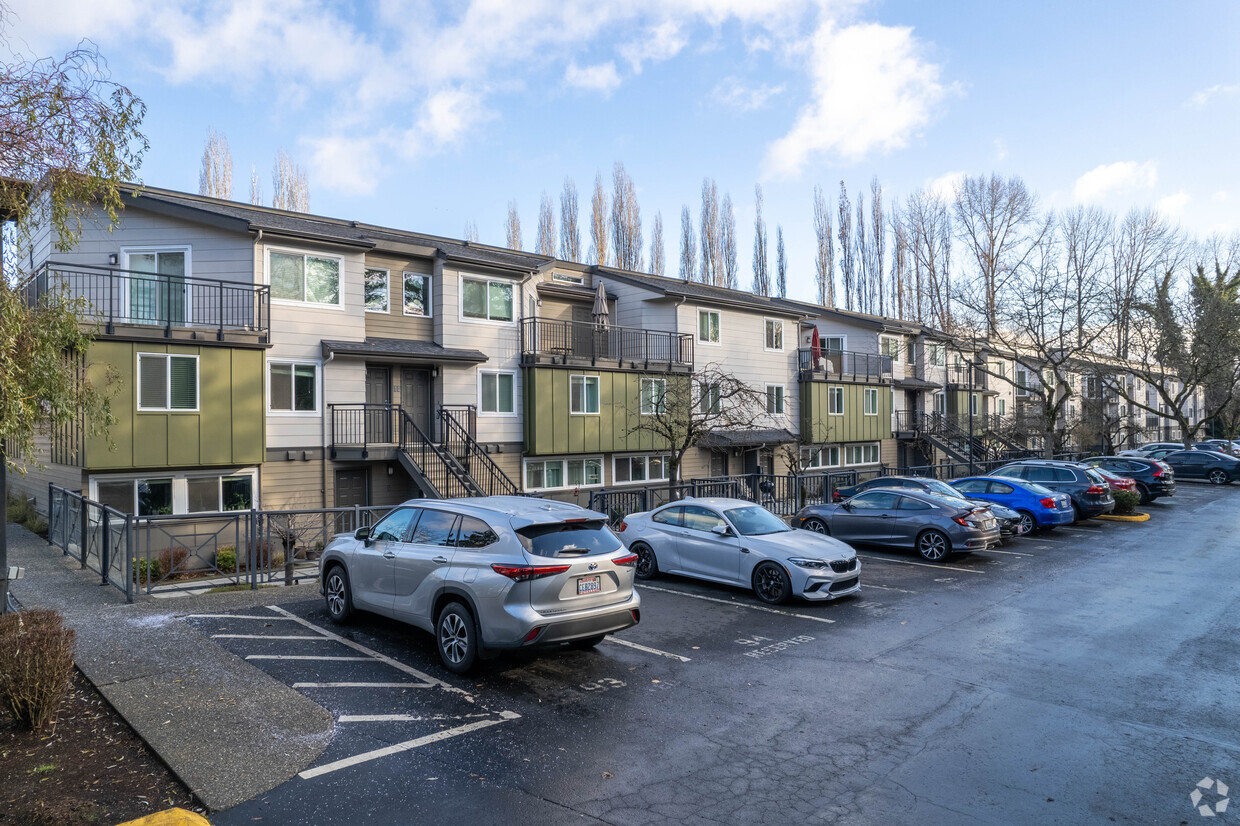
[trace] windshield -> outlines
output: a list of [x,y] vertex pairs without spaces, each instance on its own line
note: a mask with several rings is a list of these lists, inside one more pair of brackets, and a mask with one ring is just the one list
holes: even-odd
[[1036,495],[1045,497],[1054,495],[1054,492],[1050,489],[1036,483],[1026,482],[1022,487]]
[[1104,485],[1106,484],[1106,480],[1095,468],[1090,468],[1084,471],[1084,473],[1089,480],[1095,483],[1100,483]]
[[546,557],[581,556],[609,553],[622,548],[620,541],[600,519],[595,521],[555,523],[529,526],[516,531],[519,540],[526,551],[533,555]]
[[790,531],[791,529],[777,517],[762,507],[754,505],[727,510],[725,513],[740,534],[750,536],[763,535]]
[[961,492],[946,483],[939,480],[926,480],[927,489],[931,492],[956,499],[965,498]]
[[953,490],[953,495],[949,496],[945,496],[928,492],[923,494],[924,499],[928,500],[947,508],[956,509],[972,506],[959,492]]

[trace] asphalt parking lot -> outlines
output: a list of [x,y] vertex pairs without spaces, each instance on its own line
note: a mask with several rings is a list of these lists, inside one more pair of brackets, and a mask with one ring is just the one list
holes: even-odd
[[861,548],[863,591],[832,603],[766,606],[746,592],[665,576],[642,586],[643,622],[590,652],[560,650],[500,658],[464,679],[441,669],[430,636],[366,614],[345,630],[330,625],[319,601],[186,619],[201,633],[327,708],[336,719],[336,739],[315,765],[269,793],[212,817],[214,823],[706,823],[873,822],[962,823],[1197,822],[1190,794],[1204,777],[1240,784],[1240,681],[1236,673],[1240,594],[1240,486],[1221,489],[1188,483],[1168,502],[1147,506],[1154,518],[1147,523],[1088,522],[934,565],[900,552]]

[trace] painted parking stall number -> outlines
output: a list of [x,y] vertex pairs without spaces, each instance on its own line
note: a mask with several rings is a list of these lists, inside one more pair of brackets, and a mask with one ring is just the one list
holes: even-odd
[[612,678],[601,678],[601,679],[586,683],[581,684],[580,687],[583,691],[594,692],[601,692],[626,687],[626,682]]
[[[776,654],[802,644],[814,641],[815,637],[808,635],[799,635],[783,641],[773,643],[743,652],[745,656],[758,659]],[[754,635],[753,637],[738,639],[735,643],[748,647],[757,646],[771,638]]]

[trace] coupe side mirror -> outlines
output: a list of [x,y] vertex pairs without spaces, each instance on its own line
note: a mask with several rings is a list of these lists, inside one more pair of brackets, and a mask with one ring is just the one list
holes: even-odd
[[853,511],[853,506],[849,502],[845,501],[845,502],[841,503],[841,507],[848,511]]
[[715,525],[711,530],[711,532],[722,537],[731,536],[733,531],[726,525]]

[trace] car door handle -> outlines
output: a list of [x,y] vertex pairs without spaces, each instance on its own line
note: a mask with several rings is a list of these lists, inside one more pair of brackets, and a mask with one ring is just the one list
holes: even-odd
[[391,551],[387,551],[382,555],[386,559],[394,559],[397,555]]
[[447,557],[442,556],[437,556],[432,559],[433,562],[440,564],[446,564],[448,561]]
[[739,549],[741,554],[746,554],[750,553],[750,549],[743,547]]

